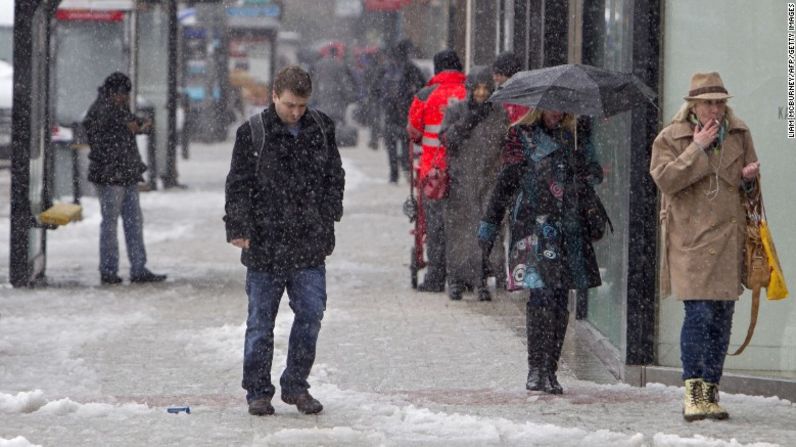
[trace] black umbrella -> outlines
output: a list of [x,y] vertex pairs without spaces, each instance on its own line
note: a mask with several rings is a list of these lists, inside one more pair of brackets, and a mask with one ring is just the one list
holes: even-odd
[[652,90],[632,74],[611,71],[587,65],[575,64],[568,64],[534,70],[518,72],[490,97],[492,102],[519,104],[535,108],[560,111],[577,115],[610,116],[630,109],[637,105],[653,101],[656,95]]

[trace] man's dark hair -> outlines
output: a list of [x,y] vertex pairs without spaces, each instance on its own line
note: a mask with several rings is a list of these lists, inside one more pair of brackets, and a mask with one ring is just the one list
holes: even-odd
[[132,85],[129,77],[123,73],[119,72],[114,72],[105,79],[102,88],[107,94],[122,93],[128,93],[132,90]]
[[306,98],[310,96],[312,92],[312,82],[310,76],[307,72],[297,65],[290,65],[280,70],[276,76],[273,85],[273,90],[277,95],[281,95],[287,89],[297,96]]

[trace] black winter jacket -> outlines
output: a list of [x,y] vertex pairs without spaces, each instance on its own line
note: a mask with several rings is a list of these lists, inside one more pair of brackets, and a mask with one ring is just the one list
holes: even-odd
[[142,174],[147,168],[141,159],[136,142],[135,135],[127,126],[129,122],[135,121],[136,117],[126,108],[115,104],[100,90],[98,97],[89,110],[83,122],[87,135],[90,147],[89,159],[88,180],[96,184],[105,185],[128,186],[143,181]]
[[252,133],[248,121],[238,128],[229,173],[226,180],[225,224],[228,241],[241,238],[250,240],[250,248],[242,252],[241,263],[254,270],[279,273],[319,265],[332,253],[335,244],[334,222],[340,220],[343,214],[344,172],[335,140],[334,124],[328,116],[315,110],[308,110],[300,120],[300,132],[295,138],[280,119],[272,105],[262,112],[265,131],[265,143],[261,155],[252,145]]

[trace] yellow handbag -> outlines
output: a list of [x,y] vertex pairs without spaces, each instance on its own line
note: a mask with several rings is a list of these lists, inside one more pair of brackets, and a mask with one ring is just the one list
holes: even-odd
[[788,290],[769,227],[765,218],[765,210],[763,213],[763,219],[760,224],[760,235],[770,271],[770,279],[767,288],[767,299],[772,300],[780,300],[788,297]]
[[744,261],[742,281],[744,286],[752,291],[752,301],[750,322],[746,337],[738,349],[729,355],[740,355],[751,341],[757,321],[760,297],[760,289],[765,287],[767,291],[767,298],[772,301],[786,298],[789,294],[767,222],[762,197],[760,175],[757,176],[754,192],[748,194],[745,204],[747,215],[747,232],[744,253]]

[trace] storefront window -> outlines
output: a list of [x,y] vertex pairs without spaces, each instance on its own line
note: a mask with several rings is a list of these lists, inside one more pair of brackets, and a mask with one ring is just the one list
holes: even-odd
[[[785,275],[796,289],[796,235],[793,231],[796,208],[792,203],[794,184],[793,168],[796,164],[796,140],[788,139],[785,118],[788,61],[787,56],[787,2],[748,2],[741,0],[704,0],[699,3],[699,10],[710,14],[695,14],[693,2],[682,0],[666,1],[663,21],[663,83],[661,103],[664,124],[668,123],[684,100],[692,73],[700,71],[718,71],[732,97],[728,103],[749,126],[761,164],[766,209]],[[765,301],[761,303],[759,320],[753,340],[742,356],[727,358],[726,370],[756,375],[796,378],[796,317],[796,301],[792,297],[782,301]],[[661,300],[658,318],[657,355],[659,365],[679,367],[679,336],[683,315],[682,303],[670,298]],[[751,295],[746,291],[736,306],[730,350],[738,346],[745,336],[749,321]]]
[[[628,237],[626,229],[628,225],[628,187],[630,180],[630,129],[631,112],[626,112],[606,119],[598,117],[592,120],[592,141],[605,175],[603,183],[596,188],[604,203],[615,228],[615,233],[609,233],[594,246],[601,274],[603,285],[589,292],[587,320],[617,347],[622,345],[623,312],[626,293],[626,274]],[[587,27],[584,32],[590,43],[584,52],[585,63],[616,71],[630,71],[632,64],[632,20],[633,2],[607,0],[604,7],[585,11]]]

